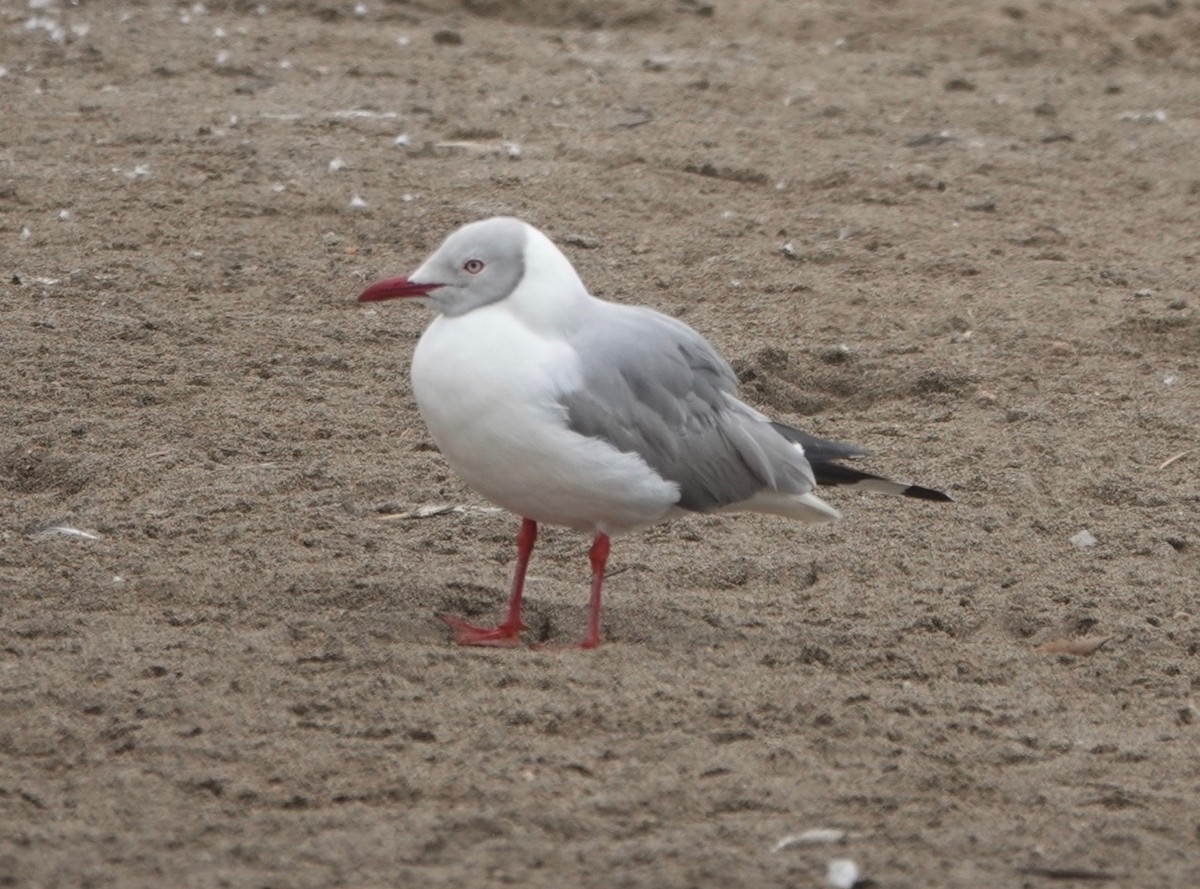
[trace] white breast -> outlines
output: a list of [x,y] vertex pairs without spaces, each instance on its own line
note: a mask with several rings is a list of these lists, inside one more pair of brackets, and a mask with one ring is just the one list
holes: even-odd
[[438,317],[421,338],[413,357],[412,382],[419,408],[438,447],[452,467],[470,486],[499,506],[536,521],[567,526],[583,531],[613,533],[651,525],[668,515],[679,496],[678,486],[661,478],[637,455],[622,453],[601,440],[586,438],[567,429],[567,418],[557,396],[579,383],[578,357],[564,339],[532,332],[507,300],[457,317]]

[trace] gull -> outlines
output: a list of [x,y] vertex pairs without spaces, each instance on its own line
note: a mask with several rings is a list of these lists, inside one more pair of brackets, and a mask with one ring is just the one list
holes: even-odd
[[506,617],[496,626],[475,626],[458,617],[441,614],[459,644],[512,647],[519,642],[524,581],[540,524],[563,526],[592,535],[589,613],[581,648],[595,648],[601,640],[601,590],[612,537],[690,513],[749,511],[816,523],[840,518],[840,513],[813,493],[817,485],[847,486],[930,501],[951,499],[938,490],[896,482],[849,467],[841,461],[866,456],[865,450],[778,423],[738,398],[736,376],[728,363],[703,336],[679,320],[648,308],[615,303],[591,295],[568,259],[545,234],[517,218],[496,217],[461,226],[411,276],[377,281],[360,294],[362,303],[407,298],[427,304],[438,314],[420,338],[412,357],[411,382],[418,408],[438,449],[455,472],[484,498],[522,518]]

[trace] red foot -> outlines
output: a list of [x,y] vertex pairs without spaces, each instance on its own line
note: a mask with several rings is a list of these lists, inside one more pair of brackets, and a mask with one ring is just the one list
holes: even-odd
[[519,621],[509,622],[493,627],[481,627],[473,625],[460,618],[445,614],[439,614],[438,617],[452,629],[457,644],[467,646],[516,647],[519,643],[519,633],[527,627]]

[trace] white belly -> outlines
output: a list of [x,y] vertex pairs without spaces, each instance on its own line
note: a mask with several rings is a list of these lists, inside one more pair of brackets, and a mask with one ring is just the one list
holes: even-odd
[[494,503],[528,519],[593,532],[615,533],[654,524],[669,515],[679,495],[678,486],[661,478],[639,456],[621,452],[601,440],[585,438],[569,430],[558,396],[578,380],[577,358],[562,340],[539,337],[517,321],[502,303],[454,317],[438,317],[418,342],[412,364],[412,383],[418,406],[435,442],[453,469],[473,488]]

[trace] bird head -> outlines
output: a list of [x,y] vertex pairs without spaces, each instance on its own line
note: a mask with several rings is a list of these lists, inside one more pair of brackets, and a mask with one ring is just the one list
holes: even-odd
[[455,316],[504,299],[516,289],[525,275],[526,247],[532,228],[512,217],[496,217],[464,226],[450,235],[430,258],[408,277],[385,279],[371,285],[358,296],[360,303],[401,298],[423,298],[444,315]]

